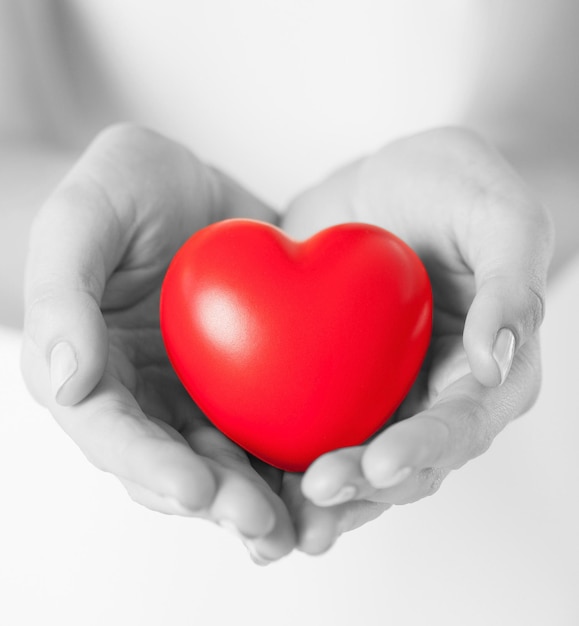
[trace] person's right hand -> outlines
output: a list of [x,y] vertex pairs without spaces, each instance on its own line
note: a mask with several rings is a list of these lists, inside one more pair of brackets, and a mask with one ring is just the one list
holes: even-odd
[[25,291],[26,314],[22,361],[23,374],[32,395],[46,407],[94,465],[117,476],[135,501],[151,509],[167,513],[203,517],[237,531],[257,562],[275,561],[295,547],[295,535],[288,511],[279,496],[282,473],[256,462],[209,423],[184,390],[168,362],[159,328],[159,295],[164,272],[176,251],[192,233],[213,221],[230,217],[249,217],[273,222],[275,213],[222,174],[200,162],[184,148],[152,132],[129,125],[117,125],[101,133],[39,212],[31,231]]
[[543,318],[547,272],[553,245],[553,229],[549,212],[535,200],[520,177],[490,144],[464,127],[431,129],[390,143],[377,152],[349,164],[297,197],[285,213],[284,226],[289,235],[303,240],[322,229],[343,222],[368,222],[397,234],[422,258],[432,285],[434,307],[432,337],[428,353],[411,391],[384,428],[362,445],[330,451],[314,461],[301,479],[287,477],[284,496],[295,516],[299,550],[317,554],[334,543],[339,535],[376,518],[391,505],[411,503],[435,493],[447,475],[486,451],[505,426],[531,408],[539,392],[541,367],[538,330]]

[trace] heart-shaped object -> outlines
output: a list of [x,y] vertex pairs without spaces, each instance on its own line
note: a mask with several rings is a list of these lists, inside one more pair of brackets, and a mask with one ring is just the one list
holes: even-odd
[[193,235],[177,253],[166,274],[161,295],[161,329],[170,361],[193,400],[218,429],[250,453],[272,465],[288,471],[304,471],[317,456],[334,449],[361,444],[385,424],[406,395],[418,373],[429,344],[432,324],[432,295],[427,273],[418,256],[396,236],[375,226],[356,223],[333,226],[302,242],[292,240],[276,227],[254,220],[234,219],[212,224]]

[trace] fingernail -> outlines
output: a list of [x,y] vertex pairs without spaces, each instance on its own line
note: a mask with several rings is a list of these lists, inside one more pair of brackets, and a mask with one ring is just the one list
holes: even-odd
[[250,557],[255,564],[260,566],[263,567],[270,565],[273,561],[259,557],[250,552]]
[[50,368],[51,388],[54,397],[58,400],[62,390],[65,385],[77,371],[78,366],[75,353],[71,345],[67,342],[62,341],[55,345],[51,352],[50,359]]
[[334,506],[351,500],[356,494],[357,490],[355,486],[351,485],[347,485],[342,487],[339,491],[332,496],[325,499],[316,499],[314,504],[321,506]]
[[500,384],[502,385],[506,379],[511,367],[515,350],[515,338],[513,332],[507,328],[502,328],[497,334],[493,348],[493,357],[499,369],[500,375]]
[[386,488],[393,487],[399,484],[409,477],[413,470],[413,467],[404,467],[399,469],[392,474],[379,481],[379,485],[376,481],[373,481],[374,486],[378,488]]
[[186,517],[194,516],[197,514],[190,509],[181,502],[176,498],[172,496],[165,496],[165,500],[168,504],[170,508],[174,513],[174,514]]
[[274,561],[264,556],[260,553],[256,547],[254,542],[250,541],[247,541],[246,544],[250,557],[254,563],[260,566],[267,566]]
[[218,525],[226,531],[233,535],[237,538],[244,540],[246,539],[233,522],[229,520],[218,520]]

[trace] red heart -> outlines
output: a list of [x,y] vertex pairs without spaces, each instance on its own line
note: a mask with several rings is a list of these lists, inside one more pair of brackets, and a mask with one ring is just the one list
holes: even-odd
[[234,219],[211,225],[193,235],[178,252],[168,269],[161,294],[161,328],[170,361],[190,395],[215,426],[247,451],[274,466],[289,471],[304,471],[315,458],[333,449],[361,444],[385,424],[408,392],[417,375],[428,346],[432,323],[432,295],[427,273],[417,255],[406,244],[388,231],[366,224],[345,224],[331,227],[302,242],[294,241],[272,225],[250,220]]

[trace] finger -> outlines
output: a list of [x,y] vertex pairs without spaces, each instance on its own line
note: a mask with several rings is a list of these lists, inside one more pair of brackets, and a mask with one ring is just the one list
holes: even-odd
[[40,401],[47,402],[50,397],[65,405],[77,402],[88,394],[101,378],[108,357],[108,341],[106,327],[99,308],[106,281],[119,255],[119,234],[110,231],[111,216],[97,206],[95,200],[65,191],[56,193],[44,206],[36,218],[31,231],[27,264],[25,300],[26,304],[25,339],[23,346],[23,372],[32,391]]
[[236,473],[235,468],[229,469],[218,465],[212,467],[217,480],[217,494],[208,512],[207,516],[238,537],[245,545],[253,561],[260,565],[267,565],[282,558],[291,552],[295,546],[295,532],[288,512],[280,497],[269,489],[257,475],[252,476]]
[[486,451],[498,433],[512,420],[527,410],[536,399],[540,382],[538,338],[525,343],[517,355],[510,377],[502,387],[494,388],[483,387],[472,375],[465,375],[445,389],[432,407],[415,416],[395,424],[376,437],[367,447],[362,460],[362,469],[369,482],[377,489],[393,486],[402,482],[415,472],[432,467],[454,469]]
[[[379,488],[369,481],[362,467],[362,461],[366,448],[361,447],[334,451],[317,460],[307,471],[302,482],[302,491],[305,497],[318,507],[331,507],[339,510],[337,530],[339,535],[373,519],[391,505],[410,503],[432,494],[438,489],[442,480],[450,470],[439,470],[432,468],[418,470],[411,467],[407,467],[393,474],[389,483],[385,481]],[[416,446],[416,437],[412,443]]]
[[[369,483],[362,468],[362,460],[366,449],[364,445],[351,448],[344,448],[325,454],[312,463],[304,475],[302,482],[302,493],[313,504],[319,507],[338,507],[346,503],[369,502],[389,504],[388,490],[379,490]],[[354,520],[345,513],[339,517],[342,521],[338,527],[341,533],[354,528]],[[348,507],[341,507],[350,515],[358,509]]]
[[[391,502],[389,489],[377,489],[369,483],[362,467],[362,461],[368,444],[331,451],[316,459],[307,470],[302,481],[302,489],[305,496],[318,506],[332,506],[354,500],[371,500],[377,502]],[[402,421],[418,413],[431,403],[430,398],[437,398],[443,390],[470,372],[462,344],[462,338],[457,335],[441,337],[434,340],[428,377],[425,370],[421,372],[417,380],[397,412],[395,421]],[[385,482],[380,487],[394,486],[405,480],[412,472],[412,468],[400,467],[399,472],[391,476],[391,483]],[[393,421],[387,428],[393,428]]]
[[497,182],[493,180],[476,204],[465,223],[466,229],[459,239],[459,246],[464,257],[474,272],[476,284],[476,294],[467,316],[464,331],[464,343],[473,374],[484,385],[495,386],[505,382],[515,354],[538,329],[544,317],[546,280],[553,247],[553,228],[548,212],[529,198],[522,184],[505,164],[504,171],[496,173]]
[[[23,372],[33,392],[41,401],[48,402],[48,398],[56,398],[60,404],[69,405],[78,402],[93,389],[102,376],[107,360],[107,334],[100,307],[107,280],[120,260],[126,246],[125,237],[129,219],[126,199],[115,199],[116,207],[104,188],[92,173],[111,139],[102,138],[97,140],[41,209],[34,222],[30,236],[25,295],[26,309]],[[45,368],[47,374],[40,376],[42,385],[36,381]]]
[[85,400],[74,407],[60,406],[54,400],[49,406],[57,422],[96,467],[140,487],[132,492],[140,503],[147,506],[150,501],[147,494],[151,493],[193,513],[209,508],[216,494],[216,480],[205,460],[194,453],[183,438],[175,431],[171,434],[144,415],[131,394],[113,377],[105,375],[95,389]]
[[284,474],[284,481],[282,491],[282,496],[291,514],[295,525],[297,538],[297,548],[304,553],[311,555],[319,555],[329,550],[335,542],[338,536],[338,521],[332,509],[319,507],[305,498],[300,487],[301,478],[299,474],[289,474]]
[[371,497],[372,501],[379,502],[386,502],[392,505],[399,505],[408,504],[430,496],[436,493],[451,470],[447,468],[437,468],[431,467],[411,472],[398,482],[387,488],[375,490]]
[[367,482],[361,468],[361,460],[365,449],[361,446],[336,450],[323,455],[314,461],[307,470],[302,479],[301,488],[304,496],[317,506],[322,507],[335,506],[359,497],[365,492]]
[[175,515],[187,517],[200,517],[199,511],[193,511],[183,506],[183,504],[174,497],[157,493],[139,484],[123,478],[119,478],[120,482],[122,483],[131,499],[136,503],[150,510],[168,515]]
[[444,463],[460,464],[462,460],[476,455],[474,449],[475,445],[482,447],[481,439],[486,441],[487,436],[480,433],[487,430],[483,420],[488,416],[477,413],[476,402],[468,396],[469,386],[473,388],[477,384],[472,376],[466,376],[453,385],[455,392],[459,386],[463,388],[460,393],[446,400],[441,400],[429,410],[389,427],[369,444],[362,459],[362,469],[370,484],[379,489],[394,487],[407,479],[413,473],[427,467],[440,466]]
[[281,499],[255,470],[245,452],[211,425],[207,424],[196,427],[186,434],[187,441],[196,452],[206,458],[217,481],[216,495],[207,513],[208,517],[240,538],[248,549],[254,561],[263,565],[270,563],[281,558],[290,552],[295,545],[295,534],[289,514]]
[[[453,404],[459,420],[463,412],[467,414],[470,401],[476,405],[482,399],[474,397],[468,400],[468,390],[455,387],[455,401],[442,404],[437,410],[443,413],[443,421],[438,423],[433,413],[422,413],[414,418],[400,422],[400,427],[393,425],[377,438],[373,456],[371,451],[364,462],[369,465],[368,474],[377,477],[370,482],[362,466],[367,446],[360,446],[333,451],[319,458],[309,467],[302,480],[302,489],[305,496],[318,506],[333,506],[349,501],[367,500],[378,503],[401,504],[411,502],[434,493],[448,470],[442,476],[437,469],[426,467],[431,463],[456,463],[457,459],[447,458],[453,454],[447,446],[449,426],[443,422],[452,415],[444,415]],[[457,381],[465,377],[468,369],[460,338],[450,337],[437,339],[429,384],[431,396],[438,398]],[[472,454],[465,438],[476,440],[483,436],[482,429],[472,432],[464,431],[464,441],[457,438],[455,444],[466,461]],[[471,378],[475,388],[484,394],[488,391]],[[486,433],[484,439],[493,438],[495,433]],[[538,379],[531,377],[530,384],[534,385]],[[532,389],[527,402],[531,401],[534,394]],[[505,415],[505,423],[511,416]],[[447,459],[442,452],[446,448]]]
[[333,509],[337,519],[337,535],[336,539],[343,534],[355,530],[368,523],[376,519],[386,511],[393,505],[389,502],[378,502],[371,500],[360,500],[351,502],[338,506]]
[[258,565],[266,565],[287,556],[296,546],[296,532],[291,518],[286,506],[280,497],[276,495],[271,501],[274,509],[275,525],[268,534],[248,540],[245,544],[252,558]]
[[305,497],[318,507],[331,507],[339,510],[336,518],[338,522],[336,529],[338,536],[372,520],[391,505],[410,503],[435,493],[444,478],[451,470],[440,470],[432,468],[417,470],[409,467],[394,474],[389,484],[385,483],[379,488],[369,482],[362,468],[362,461],[366,447],[362,446],[355,448],[338,450],[318,459],[307,471],[302,482],[302,490]]
[[310,555],[318,555],[328,551],[342,534],[358,528],[363,525],[377,518],[390,507],[391,503],[382,503],[365,500],[352,501],[332,506],[320,507],[303,496],[304,489],[299,484],[299,477],[289,476],[285,483],[285,499],[290,502],[290,506],[295,520],[298,534],[298,550]]
[[[23,373],[34,394],[44,403],[51,397],[64,406],[77,403],[93,389],[102,376],[107,360],[107,333],[100,309],[109,307],[118,308],[135,302],[155,287],[172,255],[187,234],[189,225],[183,215],[192,214],[191,224],[205,225],[210,209],[206,198],[210,196],[204,168],[186,150],[151,132],[128,125],[119,125],[102,132],[41,209],[34,222],[30,237],[25,290],[26,307]],[[186,213],[181,208],[188,205],[190,199],[191,210]]]
[[184,436],[193,450],[209,462],[217,481],[217,494],[211,505],[210,514],[217,523],[237,532],[247,538],[261,536],[270,532],[275,524],[275,512],[267,496],[269,488],[259,476],[255,473],[243,451],[210,424],[197,426]]
[[[306,472],[302,481],[302,488],[304,495],[318,506],[331,506],[352,500],[371,500],[377,502],[395,502],[391,496],[390,490],[384,487],[394,486],[410,477],[413,472],[412,467],[400,467],[399,472],[391,476],[391,483],[384,482],[378,490],[368,481],[361,465],[367,446],[358,446],[333,451],[322,456],[313,462]],[[422,372],[402,405],[397,412],[398,421],[415,415],[431,402],[429,398],[437,398],[446,388],[470,372],[460,335],[440,337],[434,340],[428,380],[425,371]]]
[[[342,449],[331,452],[316,460],[308,469],[302,481],[302,491],[305,497],[318,507],[337,507],[346,503],[367,502],[387,504],[397,504],[408,501],[420,487],[417,483],[417,471],[409,466],[393,474],[389,483],[385,482],[378,488],[369,481],[363,470],[362,463],[366,449],[365,445],[354,448]],[[345,520],[342,524],[349,530],[353,522]],[[352,512],[349,507],[343,509]]]
[[108,358],[108,336],[106,327],[96,300],[88,292],[72,291],[67,294],[56,289],[51,294],[35,297],[27,309],[21,357],[21,370],[29,391],[37,401],[48,406],[53,399],[62,405],[72,405],[88,395],[101,378]]

